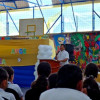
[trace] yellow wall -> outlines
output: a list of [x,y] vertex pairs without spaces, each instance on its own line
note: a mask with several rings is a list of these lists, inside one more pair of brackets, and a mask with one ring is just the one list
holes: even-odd
[[56,54],[56,50],[54,45],[54,41],[50,39],[49,40],[49,45],[52,46],[53,50],[52,48],[52,54],[53,52],[52,57],[53,58],[54,58]]
[[[22,66],[33,65],[37,62],[38,46],[42,44],[43,45],[51,45],[53,48],[53,55],[52,57],[56,56],[55,55],[54,50],[55,52],[54,45],[54,44],[52,40],[48,39],[39,39],[29,40],[25,39],[27,40],[0,40],[0,61],[1,63],[4,58],[5,62],[4,64],[0,63],[0,66]],[[26,49],[26,54],[19,54],[19,52],[15,52],[15,55],[14,52],[11,51],[15,50],[19,50],[17,49]],[[18,63],[18,58],[21,58],[21,61],[19,62]]]

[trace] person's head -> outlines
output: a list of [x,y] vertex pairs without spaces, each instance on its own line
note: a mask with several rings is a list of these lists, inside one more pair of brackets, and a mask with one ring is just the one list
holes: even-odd
[[89,63],[86,67],[85,72],[86,73],[84,73],[86,77],[88,77],[92,75],[93,75],[94,78],[96,78],[98,74],[98,69],[97,65],[93,63]]
[[63,44],[60,45],[60,49],[61,51],[65,50],[65,45]]
[[4,91],[7,87],[8,83],[8,73],[6,72],[7,71],[2,68],[0,68],[0,88],[4,89]]
[[49,89],[54,88],[56,87],[57,77],[57,73],[55,73],[51,74],[48,78],[49,86],[48,87]]
[[[87,92],[87,94],[92,100],[99,100],[100,99],[100,92],[99,87],[97,83],[91,75],[90,77],[86,78],[86,79],[83,83],[83,88],[86,88]],[[98,98],[99,98],[99,99],[98,99]]]
[[12,67],[6,66],[7,67],[3,67],[7,72],[9,76],[9,79],[8,80],[12,82],[14,77],[14,71]]
[[77,66],[72,64],[67,64],[65,65],[59,69],[58,74],[57,83],[57,87],[64,88],[70,88],[80,90],[82,89],[82,73],[81,69]]
[[49,63],[47,62],[42,62],[38,65],[37,69],[38,75],[42,76],[40,75],[42,75],[46,77],[48,77],[51,72],[51,67]]

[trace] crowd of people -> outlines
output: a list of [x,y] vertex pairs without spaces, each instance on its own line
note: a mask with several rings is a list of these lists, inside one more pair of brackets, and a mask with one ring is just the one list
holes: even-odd
[[53,74],[49,75],[48,80],[48,87],[50,87],[49,89],[42,93],[41,94],[38,100],[100,100],[100,87],[99,83],[94,80],[97,78],[98,74],[98,69],[97,65],[93,63],[89,63],[86,67],[84,74],[81,69],[76,65],[71,64],[67,64],[61,67],[58,72]]
[[[25,100],[100,100],[100,85],[97,81],[96,83],[96,79],[98,76],[98,68],[96,64],[92,63],[87,64],[86,68],[84,72],[79,68],[79,66],[73,64],[69,64],[68,62],[69,56],[67,52],[65,52],[65,49],[63,45],[61,45],[61,51],[56,55],[56,59],[60,62],[61,67],[59,68],[58,72],[54,73],[51,73],[51,67],[49,63],[47,62],[42,62],[38,65],[37,70],[38,78],[34,81],[31,84],[30,89],[26,91],[25,96]],[[23,98],[23,94],[21,89],[18,85],[13,83],[14,73],[14,71],[12,67],[11,67],[5,66],[7,67],[1,67],[0,70],[0,100],[24,100]],[[61,57],[62,59],[59,58]]]
[[[38,66],[37,70],[38,76],[38,77],[33,83],[32,81],[31,88],[26,92],[25,96],[25,100],[100,100],[100,87],[99,83],[95,80],[98,76],[98,69],[97,65],[93,63],[89,63],[86,67],[84,74],[83,73],[81,69],[76,65],[72,64],[66,64],[59,69],[58,72],[54,73],[51,73],[51,67],[49,63],[47,62],[41,62]],[[18,85],[13,83],[14,72],[12,68],[13,67],[3,67],[1,68],[0,69],[0,100],[23,100],[23,94],[19,86]]]

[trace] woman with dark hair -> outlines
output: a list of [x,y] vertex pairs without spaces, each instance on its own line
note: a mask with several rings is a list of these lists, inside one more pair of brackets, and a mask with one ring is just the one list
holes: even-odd
[[[84,74],[85,78],[92,76],[94,80],[98,77],[98,70],[99,72],[98,67],[97,65],[93,63],[88,63],[90,64],[87,64]],[[100,83],[97,82],[97,83],[100,89]]]
[[46,90],[47,90],[48,84],[47,78],[51,72],[51,68],[49,63],[45,62],[41,62],[38,66],[37,70],[38,74],[38,77],[36,81],[32,82],[31,88],[32,86],[32,88],[26,92],[25,96],[25,100],[39,100],[39,98],[40,94]]
[[98,83],[95,81],[95,77],[96,79],[98,75],[98,69],[97,65],[93,63],[88,63],[90,64],[87,64],[84,74],[85,75],[85,79],[83,85],[83,91],[85,89],[86,90],[85,93],[93,100],[100,100],[100,91]]
[[87,77],[89,77],[91,75],[95,78],[97,78],[98,74],[98,69],[97,65],[93,63],[89,63],[86,67],[84,75]]
[[86,79],[83,84],[83,88],[85,88],[88,96],[93,100],[100,100],[100,92],[97,82],[95,81],[93,76],[92,75],[87,78]]

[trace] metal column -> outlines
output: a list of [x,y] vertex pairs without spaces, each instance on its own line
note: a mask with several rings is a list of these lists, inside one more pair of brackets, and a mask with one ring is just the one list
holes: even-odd
[[8,11],[6,11],[6,36],[9,36],[9,26],[8,15]]
[[63,4],[61,2],[61,33],[63,33]]
[[95,19],[94,6],[94,0],[92,0],[92,31],[96,30],[95,29]]
[[33,8],[33,19],[34,17],[34,6]]

